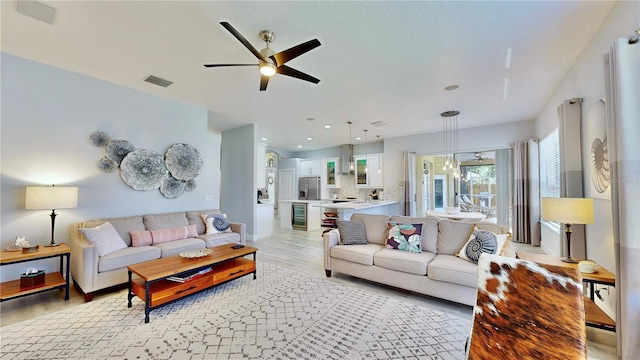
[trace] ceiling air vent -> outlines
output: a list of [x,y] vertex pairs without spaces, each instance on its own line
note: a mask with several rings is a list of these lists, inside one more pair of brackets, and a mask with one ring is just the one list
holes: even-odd
[[150,75],[144,80],[147,82],[160,86],[165,87],[165,88],[172,84],[173,82],[156,76]]
[[378,121],[370,123],[372,126],[377,126],[375,127],[382,126],[386,126],[387,124],[383,121]]

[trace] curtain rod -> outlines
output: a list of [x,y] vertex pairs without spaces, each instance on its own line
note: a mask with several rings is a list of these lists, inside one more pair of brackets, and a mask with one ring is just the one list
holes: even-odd
[[633,44],[638,43],[638,42],[640,39],[640,28],[638,28],[633,35],[629,38],[628,42],[629,44]]

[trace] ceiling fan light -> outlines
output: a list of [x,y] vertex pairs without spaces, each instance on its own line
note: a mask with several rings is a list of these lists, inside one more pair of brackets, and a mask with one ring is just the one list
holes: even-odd
[[260,73],[265,76],[273,76],[276,72],[276,66],[273,64],[266,62],[261,61],[259,68],[260,69]]

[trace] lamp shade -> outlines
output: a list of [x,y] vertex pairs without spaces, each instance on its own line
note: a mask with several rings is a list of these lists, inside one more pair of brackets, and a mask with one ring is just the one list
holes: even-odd
[[594,212],[593,199],[589,198],[542,198],[542,220],[554,221],[569,224],[590,224],[594,223]]
[[30,209],[34,210],[41,209],[47,209],[51,210],[55,209],[72,208],[76,208],[78,201],[78,187],[34,186],[26,186],[25,209]]

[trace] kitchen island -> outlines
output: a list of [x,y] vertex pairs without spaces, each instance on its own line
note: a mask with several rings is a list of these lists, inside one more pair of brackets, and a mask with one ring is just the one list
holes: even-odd
[[[293,229],[311,231],[320,229],[321,209],[313,206],[323,203],[319,200],[279,200],[279,206],[280,224],[283,229]],[[298,217],[294,222],[294,213],[293,206],[300,208],[301,205],[304,209],[304,215],[298,213]],[[304,220],[300,217],[303,216]]]
[[[334,202],[323,202],[319,204],[310,205],[313,207],[319,207],[323,208],[324,217],[323,220],[323,225],[331,218],[338,220],[350,220],[352,213],[380,214],[389,215],[395,215],[390,212],[392,212],[391,205],[398,203],[397,201],[379,200],[373,200],[369,202],[362,201],[344,202],[332,203]],[[336,216],[329,216],[326,214],[334,215]],[[333,226],[325,226],[329,228]]]

